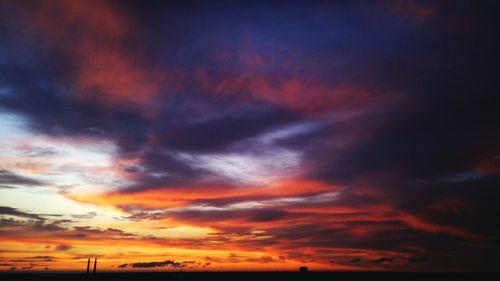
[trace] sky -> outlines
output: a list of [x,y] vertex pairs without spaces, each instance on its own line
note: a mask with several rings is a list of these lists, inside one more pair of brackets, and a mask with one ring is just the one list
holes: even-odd
[[297,270],[300,265],[314,270],[401,270],[420,271],[498,270],[499,244],[500,147],[498,77],[498,1],[112,1],[0,0],[0,271],[85,271],[87,258],[98,258],[98,271],[152,271]]

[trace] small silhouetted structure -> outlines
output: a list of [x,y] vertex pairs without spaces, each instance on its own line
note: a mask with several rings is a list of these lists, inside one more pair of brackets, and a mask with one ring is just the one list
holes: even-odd
[[97,258],[95,258],[93,272],[95,275],[96,271]]
[[302,266],[299,268],[299,272],[308,272],[308,268],[306,266]]
[[90,262],[90,258],[88,258],[87,267],[86,273],[89,274]]

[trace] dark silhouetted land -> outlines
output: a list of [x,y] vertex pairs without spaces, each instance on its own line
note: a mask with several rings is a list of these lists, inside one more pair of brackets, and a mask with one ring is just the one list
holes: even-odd
[[378,280],[399,280],[403,281],[410,280],[473,280],[482,274],[473,272],[450,273],[436,272],[129,272],[123,273],[100,273],[87,275],[84,273],[0,273],[1,280],[65,280],[75,281],[82,280],[107,280],[111,281],[136,280],[144,281],[165,280],[233,280],[239,281],[246,280],[330,280],[338,281],[363,280],[367,281]]

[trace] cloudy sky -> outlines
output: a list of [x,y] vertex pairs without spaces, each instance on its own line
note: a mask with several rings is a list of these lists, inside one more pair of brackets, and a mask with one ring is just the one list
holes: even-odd
[[295,270],[303,264],[314,270],[497,270],[500,231],[499,222],[500,147],[498,79],[498,1],[52,1],[24,1],[0,0],[0,270],[85,270],[87,258],[98,257],[100,270]]

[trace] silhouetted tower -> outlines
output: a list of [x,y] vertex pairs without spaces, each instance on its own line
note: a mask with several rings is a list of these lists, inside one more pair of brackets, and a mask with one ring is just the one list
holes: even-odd
[[93,272],[95,275],[96,271],[97,258],[95,258]]
[[86,273],[89,274],[90,262],[90,258],[88,258],[87,267]]

